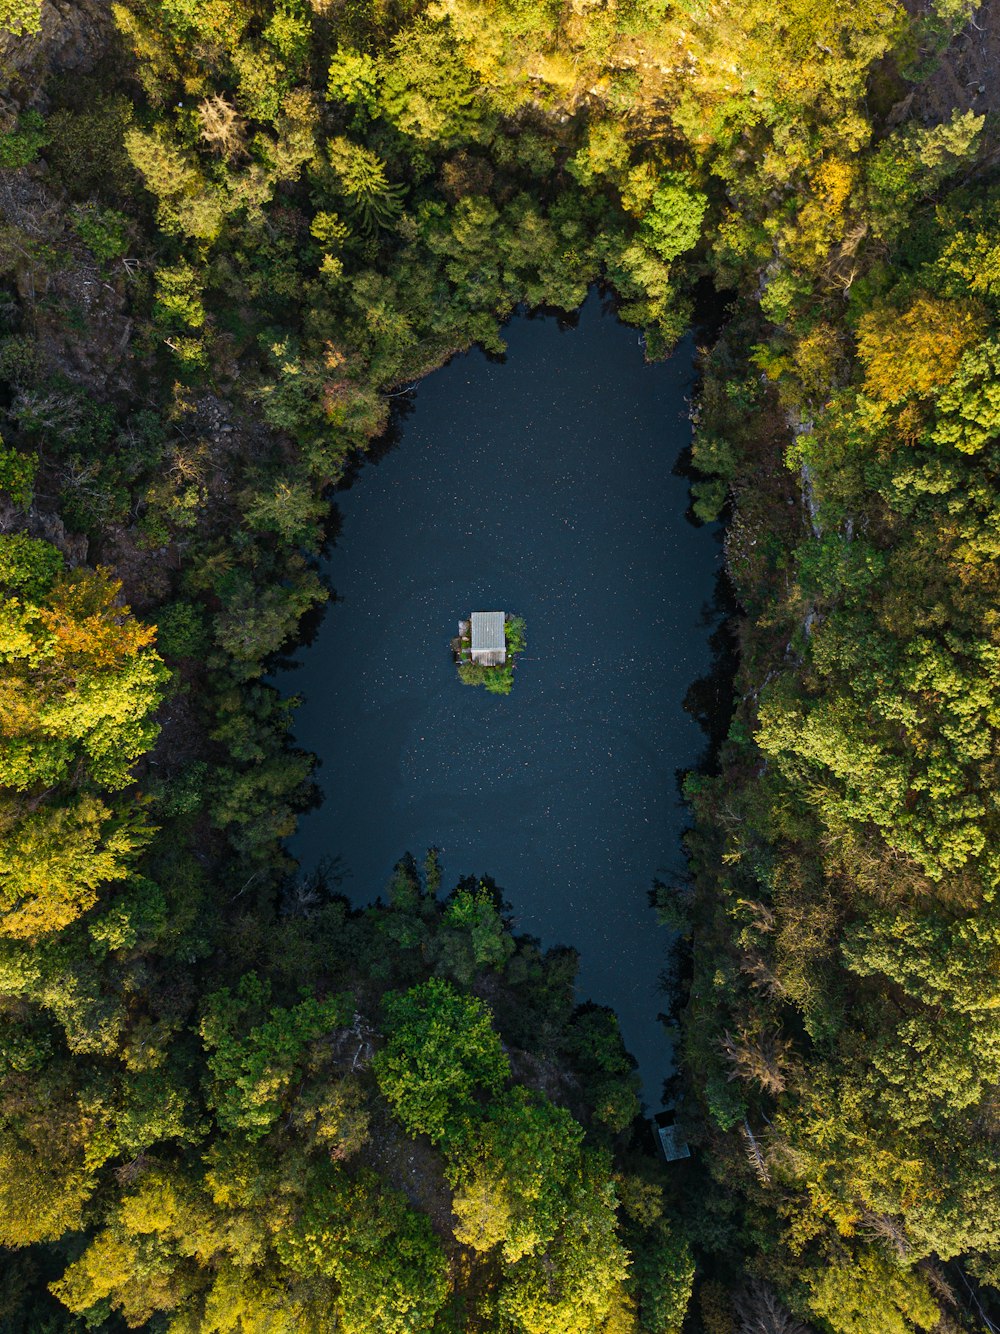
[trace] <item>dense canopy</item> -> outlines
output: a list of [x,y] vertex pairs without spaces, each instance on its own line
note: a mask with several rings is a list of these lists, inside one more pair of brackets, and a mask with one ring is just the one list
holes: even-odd
[[[321,1332],[427,1334],[955,1334],[1000,1323],[1000,914],[1000,587],[1000,204],[996,6],[969,1],[431,0],[0,0],[0,1246],[0,1328],[13,1334]],[[388,424],[400,395],[460,349],[503,350],[502,324],[519,305],[573,311],[600,281],[657,358],[694,320],[703,349],[690,476],[696,519],[724,518],[733,615],[717,643],[735,705],[714,710],[712,759],[688,778],[690,876],[657,890],[679,1063],[671,1091],[692,1158],[658,1164],[614,1016],[575,998],[575,955],[514,934],[505,896],[487,879],[444,888],[434,850],[421,869],[407,855],[374,907],[350,908],[332,876],[302,876],[283,844],[311,797],[311,759],[288,740],[294,705],[266,682],[268,667],[328,595],[317,567],[333,488]]]

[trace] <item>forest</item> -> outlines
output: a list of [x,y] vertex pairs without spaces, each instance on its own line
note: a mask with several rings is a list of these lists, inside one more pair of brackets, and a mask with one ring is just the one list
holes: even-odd
[[[1000,808],[1000,7],[968,0],[339,0],[0,0],[0,1331],[4,1334],[293,1334],[961,1334],[1000,1327]],[[575,310],[598,282],[661,358],[706,308],[692,454],[694,515],[723,522],[733,609],[722,635],[735,700],[709,762],[686,778],[688,875],[656,890],[679,1056],[675,1083],[691,1159],[663,1166],[639,1117],[638,1079],[611,1010],[576,1002],[576,955],[516,932],[506,894],[486,877],[444,885],[437,852],[408,854],[364,909],[298,869],[283,844],[313,797],[312,759],[290,740],[294,705],[267,683],[268,667],[329,595],[318,571],[335,487],[391,423],[393,397],[473,344],[499,354],[515,308]]]

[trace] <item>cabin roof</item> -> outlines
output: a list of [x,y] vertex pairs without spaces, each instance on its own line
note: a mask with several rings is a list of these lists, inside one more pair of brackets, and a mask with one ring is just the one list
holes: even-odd
[[690,1149],[679,1127],[671,1122],[665,1125],[654,1119],[654,1125],[663,1158],[669,1162],[691,1157]]
[[500,610],[490,612],[472,612],[471,649],[473,653],[501,650],[505,649],[505,614]]

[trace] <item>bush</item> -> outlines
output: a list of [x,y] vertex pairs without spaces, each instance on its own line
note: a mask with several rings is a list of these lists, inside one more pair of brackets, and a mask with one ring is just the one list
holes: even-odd
[[208,632],[201,610],[191,602],[179,600],[163,606],[157,617],[157,645],[160,652],[170,658],[201,657],[208,652],[210,641]]
[[505,637],[508,654],[522,653],[526,647],[526,623],[523,617],[512,616],[507,619],[505,627]]
[[[0,135],[0,169],[13,170],[27,165],[36,160],[41,150],[50,141],[43,117],[37,111],[27,111],[19,119],[17,129]],[[0,32],[5,29],[4,15],[10,0],[0,0]]]
[[463,684],[475,686],[485,684],[489,669],[476,662],[464,662],[459,665],[458,670],[459,679]]
[[99,261],[107,262],[125,254],[129,248],[129,220],[122,214],[110,209],[102,209],[91,205],[77,211],[72,222],[77,233]]
[[15,505],[26,509],[31,504],[33,493],[32,489],[38,462],[37,456],[20,452],[5,445],[0,437],[0,491],[8,493]]
[[485,677],[483,684],[488,692],[497,695],[510,695],[513,685],[513,667],[509,662],[500,667],[486,669]]
[[31,601],[39,600],[48,592],[63,566],[62,554],[53,546],[44,540],[32,538],[25,534],[17,533],[0,536],[0,588],[16,594]]
[[0,33],[6,32],[21,36],[39,32],[41,25],[41,0],[0,0]]

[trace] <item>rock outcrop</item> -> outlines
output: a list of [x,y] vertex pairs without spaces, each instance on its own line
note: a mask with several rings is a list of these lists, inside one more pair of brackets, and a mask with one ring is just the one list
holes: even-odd
[[90,73],[108,49],[115,31],[108,0],[43,0],[40,32],[21,36],[0,33],[0,84],[6,83],[14,89],[23,105],[35,101],[45,74],[71,72]]

